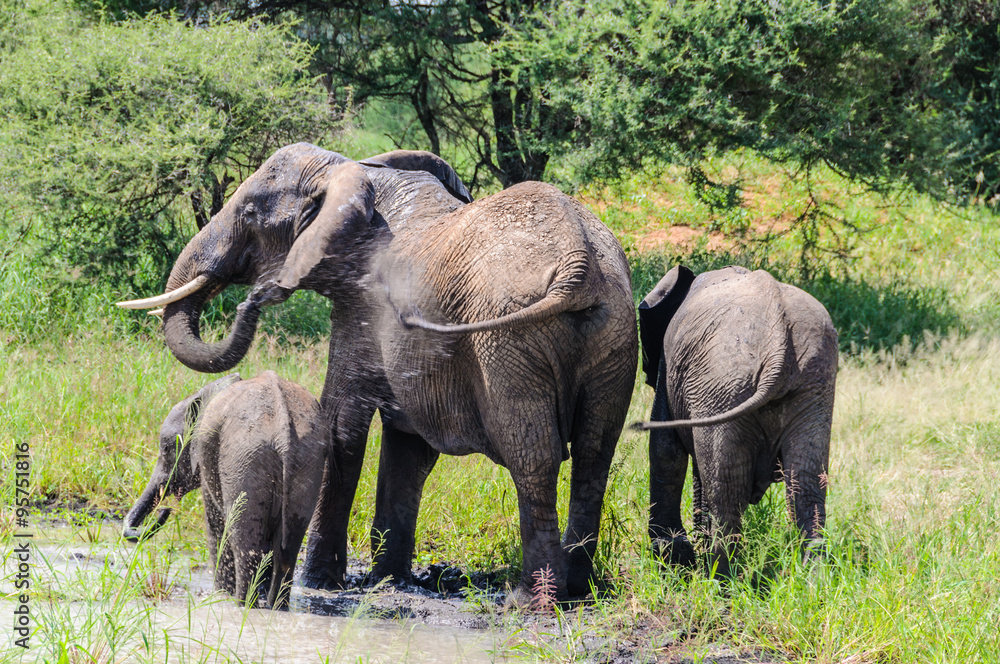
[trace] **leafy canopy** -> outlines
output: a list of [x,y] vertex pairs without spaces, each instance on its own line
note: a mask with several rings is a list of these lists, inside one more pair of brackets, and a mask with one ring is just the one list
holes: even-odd
[[777,160],[808,164],[823,162],[845,174],[877,187],[886,174],[886,164],[905,160],[928,136],[901,131],[916,125],[905,92],[906,63],[915,58],[918,44],[907,36],[908,16],[897,4],[875,0],[829,3],[806,0],[633,1],[628,2],[570,0],[557,4],[512,35],[506,45],[512,67],[538,80],[548,103],[575,115],[579,130],[551,149],[574,162],[577,181],[616,176],[622,170],[635,170],[649,160],[695,162],[708,152],[749,147]]

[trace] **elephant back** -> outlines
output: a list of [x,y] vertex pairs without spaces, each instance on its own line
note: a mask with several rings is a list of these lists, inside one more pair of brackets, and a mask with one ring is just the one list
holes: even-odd
[[[761,381],[770,380],[789,366],[787,354],[791,348],[779,283],[766,271],[749,272],[743,268],[731,267],[699,275],[692,283],[687,297],[677,311],[664,336],[664,351],[668,385],[672,391],[671,404],[676,404],[675,419],[696,419],[718,415],[718,409],[726,410],[745,402],[758,391]],[[690,403],[710,403],[715,410],[699,411],[696,404],[689,411],[687,395],[696,393],[702,396]],[[716,395],[710,399],[702,398],[707,394]]]

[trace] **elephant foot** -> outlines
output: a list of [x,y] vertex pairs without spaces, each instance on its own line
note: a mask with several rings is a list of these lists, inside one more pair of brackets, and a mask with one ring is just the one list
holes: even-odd
[[553,612],[557,606],[565,605],[565,598],[560,599],[556,593],[540,593],[520,583],[508,592],[504,605],[506,610],[522,611]]
[[652,542],[654,556],[664,564],[687,567],[695,567],[697,561],[694,548],[686,536],[682,535],[674,538],[656,538]]
[[804,558],[807,560],[818,558],[825,558],[827,554],[825,539],[822,537],[813,537],[815,538],[807,539],[803,544],[803,550]]
[[383,582],[394,585],[398,585],[413,584],[413,579],[412,573],[408,572],[404,573],[395,573],[374,568],[364,576],[363,585],[368,586],[374,585]]
[[330,566],[318,565],[308,565],[308,559],[303,567],[300,582],[303,587],[320,590],[339,590],[345,588],[345,571],[333,571]]
[[300,580],[303,587],[313,589],[330,591],[345,589],[345,584],[343,580],[339,581],[324,575],[309,575],[303,574]]
[[518,585],[510,590],[507,594],[504,604],[504,608],[508,610],[523,611],[528,611],[534,609],[536,604],[534,594],[527,588],[522,585]]
[[521,584],[508,591],[504,604],[505,610],[512,611],[551,613],[557,609],[568,610],[579,603],[579,598],[575,601],[568,599],[566,593],[561,593],[557,591],[547,592],[541,592]]

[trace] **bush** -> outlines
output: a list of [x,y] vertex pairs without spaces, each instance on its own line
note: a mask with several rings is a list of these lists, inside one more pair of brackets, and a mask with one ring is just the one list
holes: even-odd
[[4,234],[22,236],[19,248],[65,278],[113,287],[124,295],[160,291],[173,260],[188,238],[220,208],[227,194],[280,145],[300,140],[317,140],[334,127],[326,96],[306,72],[312,52],[284,26],[232,21],[193,25],[178,21],[174,15],[151,15],[118,23],[87,24],[82,15],[55,0],[29,0],[23,3],[7,1],[4,8],[10,12],[0,27],[0,116],[0,188],[11,208]]

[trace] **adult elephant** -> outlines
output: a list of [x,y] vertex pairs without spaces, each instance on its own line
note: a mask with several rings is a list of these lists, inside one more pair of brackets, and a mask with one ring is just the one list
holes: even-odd
[[719,574],[730,575],[731,544],[740,535],[742,514],[748,505],[758,503],[772,482],[782,479],[798,526],[807,542],[818,539],[825,520],[825,474],[827,470],[838,355],[837,333],[825,308],[808,293],[777,281],[768,272],[729,267],[696,276],[682,265],[671,269],[639,305],[640,333],[647,384],[656,387],[652,420],[639,426],[650,430],[650,536],[658,552],[672,563],[693,564],[695,556],[681,520],[680,505],[689,456],[693,459],[695,525],[715,535],[714,557]]
[[[244,182],[223,208],[185,247],[171,273],[165,295],[129,306],[164,306],[164,331],[168,347],[181,362],[198,371],[225,372],[241,359],[251,343],[261,305],[281,302],[298,288],[312,289],[334,300],[329,363],[321,403],[332,424],[334,449],[328,461],[321,498],[312,522],[302,579],[310,587],[337,587],[345,578],[348,519],[360,473],[370,421],[378,409],[383,430],[372,538],[375,576],[409,577],[417,514],[423,483],[441,453],[460,455],[479,452],[509,469],[518,494],[523,561],[519,596],[529,590],[534,574],[548,567],[555,577],[559,597],[587,592],[608,471],[628,406],[635,369],[637,338],[628,266],[619,243],[597,218],[576,201],[542,182],[523,183],[474,203],[450,165],[430,153],[398,151],[358,162],[304,143],[281,148]],[[228,338],[212,345],[199,339],[199,315],[206,302],[230,284],[254,284]],[[569,518],[561,544],[556,509],[557,474],[561,462],[573,456]]]

